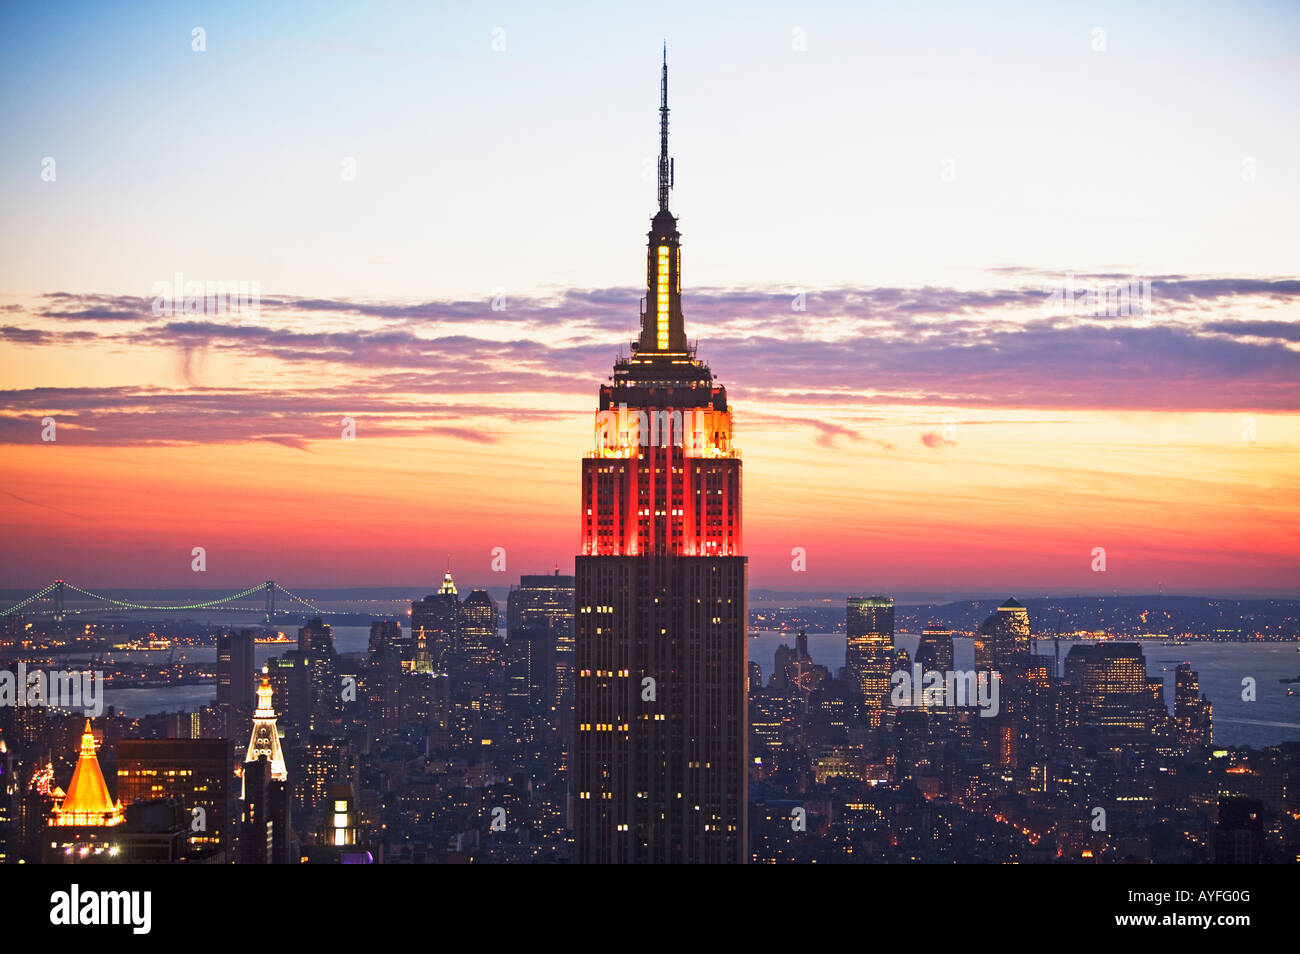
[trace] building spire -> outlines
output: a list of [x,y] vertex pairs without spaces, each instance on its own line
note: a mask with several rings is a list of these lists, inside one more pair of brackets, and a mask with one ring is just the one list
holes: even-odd
[[60,805],[54,809],[50,822],[51,826],[102,827],[116,826],[125,820],[121,800],[115,802],[111,797],[96,755],[96,741],[88,718],[81,738],[79,758],[66,794]]
[[659,211],[669,210],[668,194],[673,184],[672,160],[668,156],[668,120],[667,87],[668,75],[666,57],[666,38],[663,49],[663,61],[661,81],[661,97],[660,122],[661,148],[658,167],[658,189]]

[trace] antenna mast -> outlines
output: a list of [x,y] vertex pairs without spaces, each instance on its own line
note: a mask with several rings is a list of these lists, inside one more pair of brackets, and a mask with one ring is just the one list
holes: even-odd
[[661,85],[661,148],[658,166],[658,195],[660,211],[667,211],[669,207],[668,194],[672,184],[673,175],[672,164],[668,156],[668,124],[667,85],[666,40],[664,46]]

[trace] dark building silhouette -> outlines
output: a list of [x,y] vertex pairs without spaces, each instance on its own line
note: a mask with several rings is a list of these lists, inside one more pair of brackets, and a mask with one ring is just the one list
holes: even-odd
[[923,669],[944,672],[951,671],[955,669],[954,654],[953,631],[932,624],[923,630],[916,651],[916,663],[921,665]]
[[127,807],[130,824],[130,807],[137,802],[149,802],[173,798],[186,808],[185,837],[178,860],[191,861],[215,855],[227,856],[232,848],[232,825],[234,808],[231,791],[234,769],[231,745],[226,739],[123,739],[117,745],[117,794]]
[[1218,804],[1218,820],[1213,832],[1213,862],[1217,864],[1261,864],[1264,860],[1264,805],[1259,799],[1234,797],[1219,799]]
[[217,675],[217,687],[216,704],[222,720],[222,733],[225,738],[237,738],[251,714],[255,703],[254,692],[254,664],[255,630],[243,629],[236,633],[221,633],[218,638]]
[[1175,669],[1175,682],[1174,722],[1179,744],[1188,747],[1196,747],[1211,744],[1213,740],[1212,717],[1212,705],[1206,697],[1200,694],[1198,673],[1192,670],[1189,663],[1181,663]]
[[296,845],[291,826],[291,794],[287,779],[276,778],[270,761],[263,754],[257,760],[243,763],[244,798],[241,805],[239,860],[243,864],[286,864],[295,862]]
[[595,450],[582,460],[581,552],[576,561],[575,745],[573,806],[576,860],[583,862],[742,862],[747,856],[746,559],[742,554],[741,457],[732,443],[732,414],[725,392],[687,341],[681,312],[681,237],[667,203],[673,168],[667,154],[667,59],[662,78],[659,207],[648,236],[646,297],[639,339],[615,365],[612,383],[601,388],[595,423]]

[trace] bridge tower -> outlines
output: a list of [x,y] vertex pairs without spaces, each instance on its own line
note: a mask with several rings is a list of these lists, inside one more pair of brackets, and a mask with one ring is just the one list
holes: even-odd
[[272,580],[267,580],[264,585],[266,593],[266,613],[264,621],[268,624],[272,624],[274,620],[275,608],[275,582]]
[[64,618],[64,581],[60,579],[55,581],[56,584],[53,595],[54,605],[54,617],[56,621],[62,621]]

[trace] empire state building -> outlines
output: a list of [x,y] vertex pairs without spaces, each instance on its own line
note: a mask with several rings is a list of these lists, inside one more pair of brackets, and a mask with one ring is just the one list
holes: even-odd
[[732,414],[725,392],[687,340],[681,306],[681,237],[668,203],[674,169],[668,154],[667,64],[665,55],[661,84],[658,206],[648,237],[646,298],[642,304],[640,336],[614,367],[612,383],[601,387],[595,419],[595,447],[582,461],[581,553],[576,559],[574,810],[577,860],[586,863],[743,863],[747,854],[747,560],[742,554],[741,458],[732,441]]

